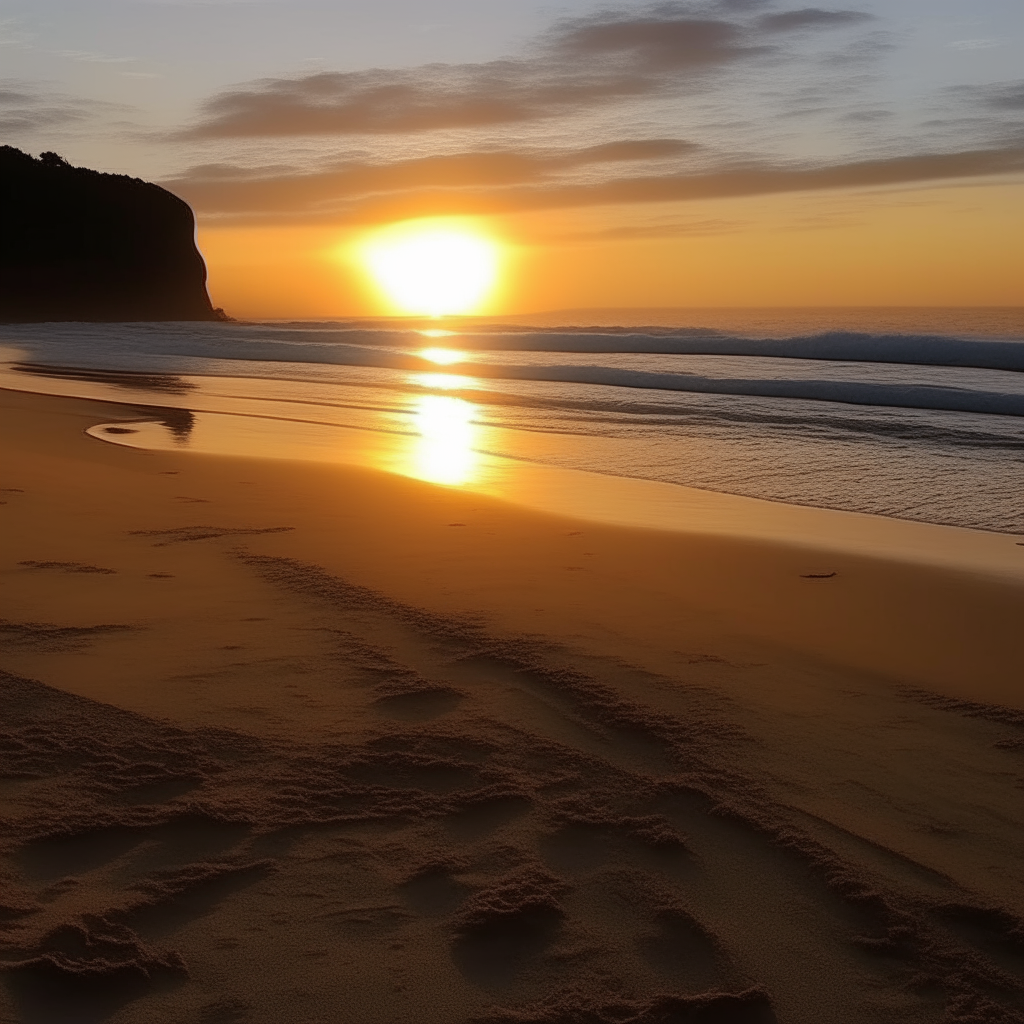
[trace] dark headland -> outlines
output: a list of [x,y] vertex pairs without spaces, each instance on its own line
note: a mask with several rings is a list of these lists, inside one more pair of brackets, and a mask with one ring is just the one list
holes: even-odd
[[206,266],[195,242],[195,218],[189,205],[160,186],[135,178],[73,167],[55,153],[44,153],[37,159],[10,146],[0,146],[0,322],[207,320],[223,319],[223,312],[213,308],[206,287]]

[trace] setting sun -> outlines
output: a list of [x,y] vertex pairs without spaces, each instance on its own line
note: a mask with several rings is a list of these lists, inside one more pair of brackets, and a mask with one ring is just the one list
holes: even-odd
[[362,261],[374,281],[396,310],[404,314],[437,316],[475,312],[493,289],[498,275],[498,246],[491,240],[461,225],[448,222],[420,221],[390,226],[374,234],[361,248]]

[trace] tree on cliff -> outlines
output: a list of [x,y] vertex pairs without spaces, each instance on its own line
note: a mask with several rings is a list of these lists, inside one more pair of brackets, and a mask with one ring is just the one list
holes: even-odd
[[36,159],[10,146],[0,146],[0,322],[68,321],[209,320],[223,318],[223,312],[213,309],[206,288],[206,267],[195,241],[195,219],[187,203],[156,185],[134,178],[73,167],[56,153],[46,152]]

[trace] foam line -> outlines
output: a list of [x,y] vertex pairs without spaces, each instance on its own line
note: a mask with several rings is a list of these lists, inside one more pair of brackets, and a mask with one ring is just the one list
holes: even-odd
[[872,335],[842,332],[810,336],[758,339],[710,334],[681,336],[581,334],[537,334],[459,337],[457,343],[475,349],[568,352],[749,356],[955,367],[1024,371],[1024,342],[1013,340],[966,339],[936,336]]
[[712,394],[840,402],[849,404],[1001,415],[1024,416],[1024,395],[979,391],[952,387],[816,380],[741,379],[716,378],[687,374],[666,374],[597,366],[550,366],[546,367],[483,367],[480,375],[527,380],[549,381]]
[[[685,330],[671,333],[559,332],[537,331],[454,335],[443,342],[452,347],[481,351],[513,351],[748,356],[992,369],[1024,372],[1024,339],[992,340],[929,335],[880,335],[846,332],[779,338],[753,338],[727,335],[714,331]],[[256,324],[189,324],[185,327],[173,324],[63,325],[5,326],[0,342],[28,347],[33,359],[47,361],[59,352],[66,364],[69,349],[85,359],[104,354],[129,358],[138,354],[376,366],[403,365],[403,358],[431,342],[418,331],[339,329],[314,329]]]

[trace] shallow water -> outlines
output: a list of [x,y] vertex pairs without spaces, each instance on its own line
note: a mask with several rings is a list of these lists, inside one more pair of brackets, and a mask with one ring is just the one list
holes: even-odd
[[[569,329],[566,321],[444,324],[442,328],[402,322],[61,325],[6,326],[0,336],[21,387],[110,388],[197,415],[147,429],[149,442],[235,451],[248,444],[255,455],[286,443],[314,458],[345,458],[345,451],[377,452],[384,467],[453,485],[470,482],[484,455],[694,487],[764,499],[1011,533],[1024,533],[1024,317],[1019,310],[764,310],[756,311],[635,311],[629,316],[577,314],[590,327]],[[56,367],[90,371],[53,378]],[[411,439],[396,457],[395,436]]]

